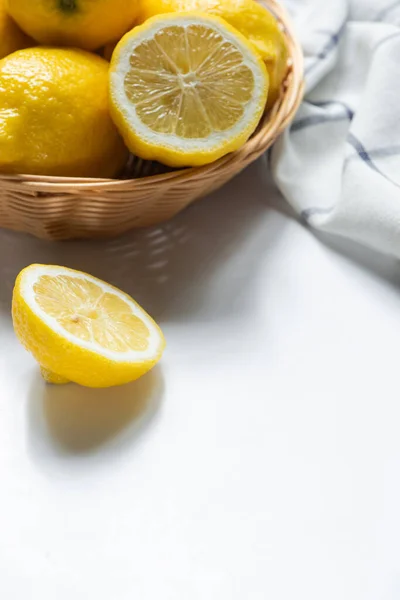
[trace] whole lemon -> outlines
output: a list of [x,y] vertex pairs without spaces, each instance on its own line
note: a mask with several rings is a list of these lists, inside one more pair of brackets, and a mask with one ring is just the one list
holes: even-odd
[[73,46],[89,50],[94,50],[114,40],[118,39],[132,27],[136,17],[137,0],[7,0],[8,12],[26,33],[42,44]]
[[24,173],[63,176],[94,177],[112,177],[122,169],[127,157],[127,151],[109,115],[108,92],[108,63],[100,57],[81,50],[38,47],[17,51],[0,61],[0,173]]
[[0,0],[0,59],[17,50],[33,45],[33,41],[29,37],[24,34],[8,14],[6,10],[6,0]]
[[279,95],[281,85],[287,71],[288,57],[287,48],[283,34],[275,17],[265,8],[254,0],[139,0],[139,6],[137,18],[137,23],[141,23],[156,15],[173,12],[200,11],[221,17],[253,43],[266,64],[270,80],[270,87],[267,106],[271,107]]

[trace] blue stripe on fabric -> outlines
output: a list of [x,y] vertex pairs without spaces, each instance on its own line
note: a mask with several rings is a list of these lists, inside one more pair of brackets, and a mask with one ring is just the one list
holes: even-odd
[[[395,146],[390,146],[378,148],[369,151],[368,154],[371,159],[378,158],[385,158],[389,157],[400,156],[400,145],[393,145]],[[358,158],[358,153],[357,155],[350,157],[350,159]]]
[[[327,56],[338,44],[345,28],[346,23],[343,23],[339,30],[333,33],[326,31],[330,36],[329,40],[323,48],[317,55],[320,60],[325,59]],[[325,30],[320,30],[319,33],[325,33]]]
[[339,106],[343,108],[346,112],[349,119],[350,120],[352,120],[354,116],[354,112],[348,105],[341,101],[334,100],[326,101],[313,101],[309,99],[307,99],[307,103],[313,105],[311,106],[320,107]]
[[354,135],[350,133],[347,139],[348,143],[353,146],[356,151],[359,158],[364,162],[372,169],[393,185],[400,188],[400,184],[395,181],[386,175],[377,167],[373,161],[369,152],[367,152],[365,148],[359,140]]
[[[400,185],[382,173],[374,163],[371,157],[380,158],[395,156],[400,156],[400,145],[390,146],[367,151],[363,145],[354,134],[349,134],[347,140],[350,145],[356,150],[357,154],[349,159],[359,158],[377,173],[397,187],[400,187]],[[334,210],[335,206],[326,208],[318,207],[311,207],[303,210],[300,214],[301,218],[305,221],[308,222],[312,216],[320,214],[329,214]]]
[[325,60],[329,55],[337,46],[340,40],[346,26],[346,21],[344,21],[338,31],[334,32],[330,32],[325,30],[319,30],[319,33],[326,33],[330,36],[328,41],[323,47],[320,52],[316,54],[317,60],[310,65],[304,70],[306,75],[311,71],[318,65],[320,61]]
[[319,108],[337,107],[342,112],[335,114],[327,113],[310,115],[299,119],[292,124],[291,131],[295,132],[302,130],[308,127],[324,123],[342,121],[347,120],[351,121],[354,115],[353,111],[345,104],[339,101],[324,101],[314,102],[306,100],[306,103]]
[[369,154],[365,148],[362,144],[354,134],[349,133],[347,140],[350,145],[355,149],[359,157],[371,167],[371,168],[379,173],[379,170],[373,162]]

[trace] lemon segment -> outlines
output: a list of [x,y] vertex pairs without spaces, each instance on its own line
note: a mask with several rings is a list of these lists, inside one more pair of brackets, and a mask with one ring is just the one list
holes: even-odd
[[130,150],[142,158],[159,161],[172,167],[204,165],[211,162],[243,145],[254,131],[264,110],[268,92],[268,75],[265,65],[251,44],[239,33],[220,18],[196,12],[164,15],[150,19],[126,35],[118,45],[113,55],[110,71],[110,91],[112,115]]
[[107,387],[133,381],[151,369],[161,357],[165,344],[162,332],[150,316],[128,296],[116,288],[89,275],[62,267],[38,265],[32,265],[21,272],[17,279],[13,296],[13,320],[16,333],[21,342],[33,355],[41,366],[42,374],[47,381],[54,383],[64,383],[71,381],[90,387]]

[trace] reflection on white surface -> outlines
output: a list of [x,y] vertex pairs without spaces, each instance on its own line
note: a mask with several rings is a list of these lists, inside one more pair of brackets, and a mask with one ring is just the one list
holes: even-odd
[[[88,600],[188,600],[397,600],[400,596],[399,547],[400,531],[398,346],[400,337],[399,265],[396,261],[332,239],[327,246],[283,212],[284,205],[262,181],[257,164],[213,197],[198,203],[168,225],[108,242],[52,244],[0,231],[0,323],[2,335],[0,413],[0,472],[1,476],[0,547],[0,597],[6,600]],[[72,387],[46,388],[38,379],[36,367],[13,336],[9,312],[13,281],[18,271],[31,262],[58,263],[88,271],[113,283],[135,296],[161,323],[169,344],[160,368],[132,386],[97,393]]]

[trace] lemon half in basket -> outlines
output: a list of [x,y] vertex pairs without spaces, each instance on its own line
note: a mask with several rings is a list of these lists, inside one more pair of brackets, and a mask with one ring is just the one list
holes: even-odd
[[57,266],[32,265],[20,272],[15,285],[13,299],[13,320],[16,333],[21,342],[33,355],[41,366],[44,378],[51,383],[64,383],[71,381],[90,387],[107,387],[127,383],[136,379],[151,369],[159,360],[166,345],[161,330],[147,313],[127,295],[110,285],[87,274]]
[[199,12],[188,12],[157,16],[136,27],[121,40],[113,55],[110,73],[111,108],[113,117],[131,151],[142,158],[159,161],[170,166],[197,166],[209,163],[242,146],[254,131],[264,111],[268,92],[268,75],[265,65],[255,49],[240,33],[222,19]]

